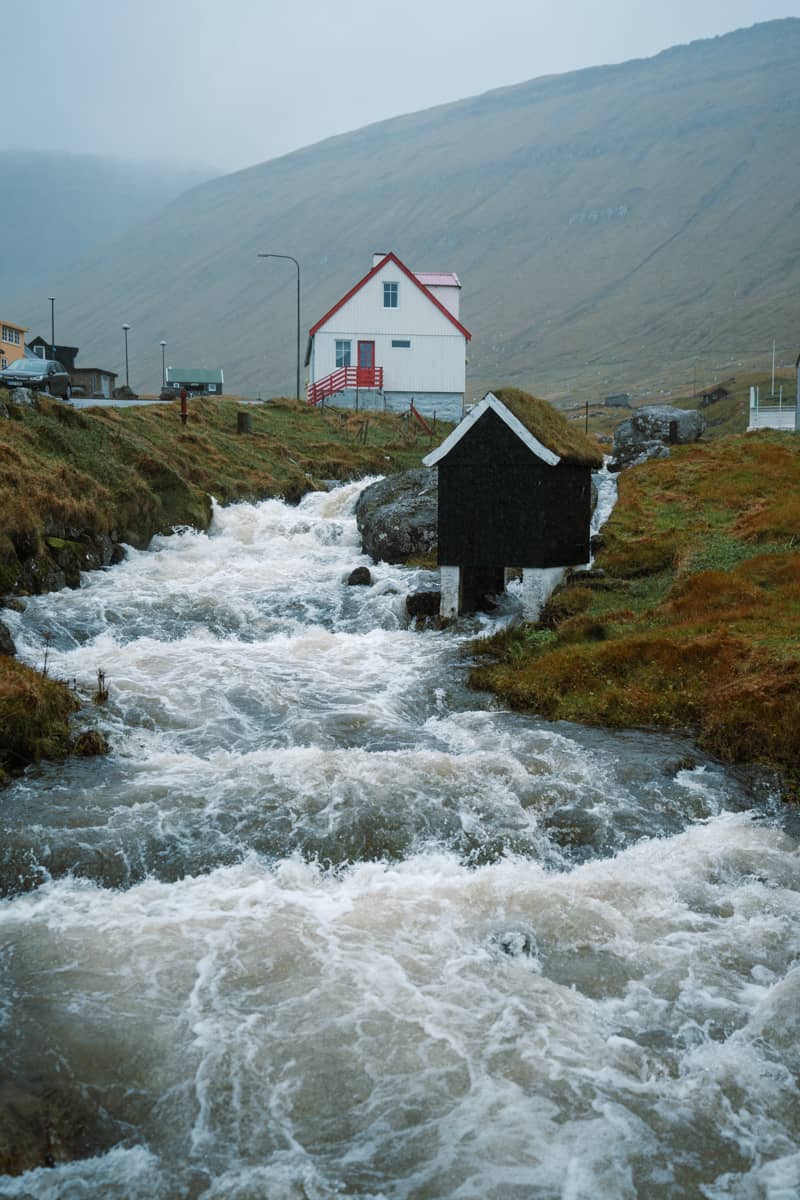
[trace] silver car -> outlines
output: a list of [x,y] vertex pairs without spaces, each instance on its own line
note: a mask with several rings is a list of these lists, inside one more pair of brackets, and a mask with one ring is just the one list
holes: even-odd
[[0,371],[0,387],[12,388],[19,387],[26,387],[49,395],[60,396],[65,399],[70,399],[72,392],[69,374],[61,363],[56,360],[44,360],[36,358],[20,358],[7,367]]

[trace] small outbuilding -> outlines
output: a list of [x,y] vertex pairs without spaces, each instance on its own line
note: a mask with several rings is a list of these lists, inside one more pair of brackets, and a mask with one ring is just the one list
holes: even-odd
[[73,388],[80,388],[86,397],[110,399],[113,395],[116,385],[117,373],[101,368],[76,367],[70,373],[70,378]]
[[189,394],[221,396],[223,392],[224,379],[222,369],[183,368],[167,367],[166,372],[166,388],[178,394],[184,387]]
[[69,373],[75,370],[75,360],[79,351],[78,347],[57,344],[53,345],[40,335],[28,340],[28,346],[35,355],[43,360],[54,359],[63,365]]
[[486,396],[423,463],[438,467],[438,550],[442,590],[441,615],[448,617],[475,610],[482,594],[503,592],[509,568],[522,568],[524,590],[527,573],[534,569],[582,565],[590,559],[591,471],[602,466],[603,457],[601,447],[568,422],[552,406],[516,389],[503,389]]
[[701,405],[704,407],[716,403],[730,395],[730,390],[722,385],[716,385],[701,392]]

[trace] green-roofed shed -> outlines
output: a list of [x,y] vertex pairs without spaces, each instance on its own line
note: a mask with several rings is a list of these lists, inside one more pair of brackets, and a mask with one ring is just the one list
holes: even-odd
[[196,395],[222,395],[224,382],[222,369],[187,368],[170,367],[166,368],[166,387],[179,393],[184,387],[188,393]]
[[442,585],[442,616],[473,611],[483,593],[503,591],[508,568],[535,569],[574,566],[588,562],[590,556],[591,472],[603,465],[600,446],[566,421],[551,405],[516,389],[504,389],[487,395],[423,462],[438,467],[438,540]]

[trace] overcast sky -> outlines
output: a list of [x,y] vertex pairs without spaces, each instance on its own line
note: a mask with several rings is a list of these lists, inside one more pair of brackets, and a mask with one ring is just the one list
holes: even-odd
[[54,149],[148,160],[170,160],[234,170],[368,123],[543,75],[654,54],[669,46],[779,17],[800,16],[800,0],[482,0],[402,0],[395,4],[370,0],[214,0],[0,0],[4,46],[0,83],[4,117],[0,148]]

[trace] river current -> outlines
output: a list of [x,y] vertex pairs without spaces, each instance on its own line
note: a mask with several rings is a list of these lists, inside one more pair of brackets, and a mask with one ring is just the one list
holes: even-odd
[[800,1194],[800,862],[796,825],[746,782],[679,739],[550,723],[507,711],[465,687],[470,639],[514,615],[513,591],[500,612],[449,632],[415,631],[405,618],[405,594],[436,584],[434,574],[378,564],[371,588],[346,587],[347,573],[363,560],[352,513],[360,483],[287,506],[276,500],[217,509],[208,535],[182,530],[69,591],[33,598],[7,620],[23,657],[41,665],[46,641],[52,671],[90,694],[102,668],[111,694],[98,719],[113,743],[110,758],[34,768],[0,796],[0,1058],[7,1076],[73,1096],[101,1132],[89,1157],[0,1179],[2,1198],[137,1200],[669,1200],[789,1200]]

